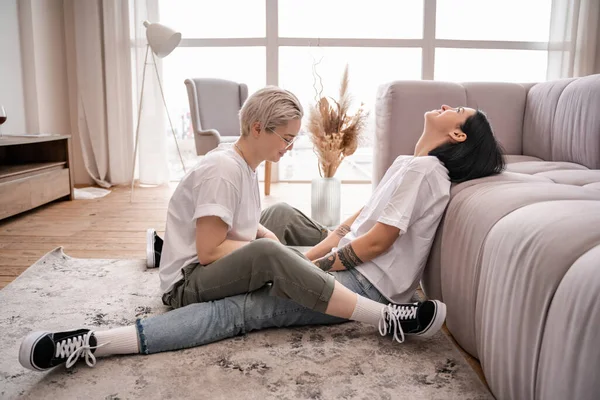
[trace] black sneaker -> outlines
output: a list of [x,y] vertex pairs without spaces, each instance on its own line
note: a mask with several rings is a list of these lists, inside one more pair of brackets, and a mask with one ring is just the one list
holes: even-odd
[[43,371],[64,363],[68,369],[76,363],[79,358],[85,358],[86,364],[91,367],[95,366],[96,360],[94,354],[97,343],[94,332],[88,329],[75,330],[62,332],[32,332],[26,337],[21,344],[19,352],[19,362],[24,367],[36,371]]
[[155,268],[159,267],[163,244],[163,240],[158,236],[155,229],[149,228],[151,229],[147,229],[147,236],[146,234],[147,241],[147,245],[146,249],[147,253],[147,268]]
[[382,314],[379,325],[379,331],[382,336],[393,334],[394,339],[401,343],[404,341],[405,335],[417,335],[425,337],[431,337],[440,330],[445,320],[446,314],[446,305],[440,301],[434,300],[428,300],[424,302],[418,302],[407,304],[389,304],[382,310]]

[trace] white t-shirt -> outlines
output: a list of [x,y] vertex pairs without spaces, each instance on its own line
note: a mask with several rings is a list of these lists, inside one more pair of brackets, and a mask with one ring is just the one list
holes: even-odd
[[256,239],[261,210],[260,196],[257,175],[234,149],[233,144],[228,143],[221,145],[207,154],[195,167],[184,176],[170,199],[168,208],[165,235],[159,270],[162,292],[169,292],[177,281],[183,278],[182,268],[190,264],[199,262],[196,247],[196,219],[206,216],[216,216],[222,219],[228,226],[227,238],[232,240],[249,241]]
[[449,199],[451,185],[447,169],[436,157],[430,156],[417,157],[409,156],[399,156],[387,171],[366,205],[351,226],[351,230],[340,242],[338,247],[342,247],[351,241],[366,233],[378,222],[400,228],[400,235],[386,252],[355,268],[366,278],[390,301],[396,303],[407,303],[418,286],[436,231]]

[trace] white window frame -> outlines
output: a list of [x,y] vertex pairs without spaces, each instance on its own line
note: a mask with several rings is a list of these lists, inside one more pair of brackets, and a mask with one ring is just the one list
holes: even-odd
[[[434,80],[435,50],[439,48],[488,49],[523,50],[548,50],[548,42],[524,41],[525,42],[504,41],[452,40],[435,38],[437,0],[424,0],[423,27],[423,39],[355,39],[333,38],[301,38],[279,37],[278,22],[278,0],[266,0],[266,37],[256,38],[227,38],[183,39],[178,47],[231,47],[262,46],[266,48],[266,85],[278,85],[279,65],[279,47],[308,47],[316,43],[320,46],[333,47],[381,47],[404,48],[422,48],[422,63],[421,80]],[[278,164],[273,164],[272,182],[280,182],[279,177]]]

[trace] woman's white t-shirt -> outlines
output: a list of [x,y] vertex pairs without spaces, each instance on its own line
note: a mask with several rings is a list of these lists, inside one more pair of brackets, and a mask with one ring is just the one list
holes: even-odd
[[261,202],[257,175],[234,149],[232,144],[222,144],[210,152],[190,171],[186,174],[177,187],[169,202],[163,248],[159,267],[160,287],[163,292],[169,292],[176,282],[184,278],[181,269],[192,263],[198,263],[196,244],[196,219],[206,216],[218,216],[228,225],[227,239],[243,241],[250,241],[256,239],[261,210]]
[[355,268],[364,276],[390,301],[396,303],[408,303],[419,283],[438,226],[449,200],[450,182],[447,169],[436,157],[430,156],[419,157],[409,156],[399,156],[388,170],[363,209],[352,225],[351,230],[339,243],[339,248],[367,232],[378,222],[400,228],[400,235],[386,252]]

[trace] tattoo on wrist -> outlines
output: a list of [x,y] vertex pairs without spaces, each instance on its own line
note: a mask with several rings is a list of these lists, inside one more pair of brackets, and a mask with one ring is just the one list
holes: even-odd
[[332,252],[330,252],[321,258],[314,261],[315,265],[324,271],[327,272],[331,270],[336,260],[336,254]]
[[346,234],[350,232],[350,228],[348,225],[344,225],[342,224],[336,228],[335,233],[341,238],[342,238],[347,235]]
[[355,267],[363,262],[356,254],[351,245],[352,244],[348,244],[337,251],[337,255],[339,258],[342,264],[346,269],[350,269]]

